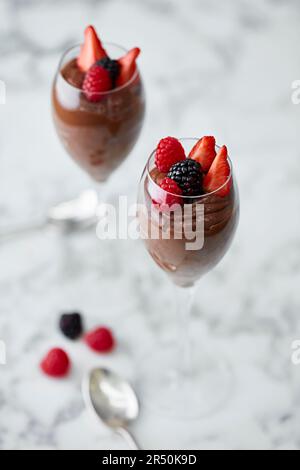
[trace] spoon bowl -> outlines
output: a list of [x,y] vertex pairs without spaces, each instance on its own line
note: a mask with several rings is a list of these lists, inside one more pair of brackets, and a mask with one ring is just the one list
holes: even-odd
[[131,385],[125,380],[110,370],[103,368],[95,368],[84,378],[82,387],[83,397],[87,408],[91,410],[100,418],[103,423],[126,439],[130,447],[137,450],[139,448],[135,440],[126,427],[137,418],[139,414],[139,404],[138,399]]

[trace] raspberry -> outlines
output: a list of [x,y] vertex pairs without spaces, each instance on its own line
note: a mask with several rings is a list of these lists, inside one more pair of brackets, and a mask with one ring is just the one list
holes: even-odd
[[70,339],[74,340],[80,337],[82,333],[83,329],[82,325],[82,321],[81,317],[79,313],[67,313],[60,316],[59,326],[63,334]]
[[41,360],[40,366],[44,373],[49,376],[54,377],[61,377],[65,376],[69,372],[70,366],[70,361],[68,356],[65,351],[59,348],[52,348],[48,353],[42,361]]
[[157,199],[159,200],[153,202],[158,205],[159,205],[162,210],[164,205],[171,207],[176,204],[181,204],[182,200],[181,196],[182,192],[181,188],[178,186],[176,182],[167,177],[162,180],[160,187],[162,191],[159,192]]
[[88,101],[93,102],[99,102],[102,98],[101,93],[111,90],[112,86],[112,81],[108,71],[98,65],[95,65],[90,68],[85,77],[82,88]]
[[168,174],[168,178],[170,178],[176,182],[183,192],[183,196],[194,196],[201,195],[203,191],[202,186],[202,180],[203,178],[201,166],[197,161],[189,159],[177,163],[172,166]]
[[89,347],[95,351],[104,353],[109,352],[114,349],[115,341],[111,331],[105,327],[98,327],[93,330],[85,335],[85,340]]
[[157,147],[156,152],[155,159],[155,163],[158,169],[162,172],[167,173],[174,164],[178,162],[186,159],[184,150],[180,142],[176,139],[172,137],[166,137],[160,141]]
[[120,72],[120,66],[118,61],[117,60],[113,60],[108,57],[104,57],[99,61],[96,64],[108,71],[113,85],[115,85],[115,84]]

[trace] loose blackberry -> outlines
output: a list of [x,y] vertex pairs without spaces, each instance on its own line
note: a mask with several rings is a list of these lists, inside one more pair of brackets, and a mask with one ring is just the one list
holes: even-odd
[[108,71],[112,81],[113,85],[115,85],[115,83],[119,75],[120,67],[120,66],[117,60],[113,60],[108,57],[105,57],[95,63],[98,65],[102,67]]
[[171,168],[168,174],[168,178],[170,178],[176,182],[183,192],[183,196],[197,196],[203,193],[202,183],[203,177],[201,165],[196,161],[191,159],[187,159],[174,164]]
[[78,313],[69,313],[65,314],[62,314],[60,318],[59,325],[60,328],[63,334],[70,339],[74,340],[80,337],[83,331],[81,315]]

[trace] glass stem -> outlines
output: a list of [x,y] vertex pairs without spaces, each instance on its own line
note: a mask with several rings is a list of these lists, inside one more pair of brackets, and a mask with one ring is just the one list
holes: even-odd
[[97,194],[99,203],[104,202],[105,204],[106,200],[107,186],[106,182],[93,182],[92,187],[95,191]]
[[177,295],[176,299],[177,301],[176,310],[177,308],[178,336],[177,340],[178,342],[178,363],[177,368],[179,380],[191,375],[192,371],[192,347],[190,335],[190,315],[195,293],[195,286],[183,288],[177,287]]

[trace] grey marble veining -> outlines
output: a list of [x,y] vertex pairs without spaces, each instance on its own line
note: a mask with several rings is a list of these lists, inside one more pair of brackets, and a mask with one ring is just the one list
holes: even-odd
[[[111,180],[112,193],[115,185],[133,200],[145,160],[161,136],[172,134],[178,136],[214,134],[220,143],[227,144],[234,162],[241,195],[241,222],[234,245],[221,265],[201,282],[193,311],[193,332],[211,329],[216,345],[232,359],[237,378],[236,390],[228,406],[209,419],[193,424],[171,423],[144,411],[135,429],[140,441],[148,448],[265,448],[269,449],[300,448],[300,369],[291,363],[291,342],[300,337],[299,296],[300,269],[299,212],[300,208],[299,123],[300,107],[291,103],[291,83],[300,78],[299,33],[300,7],[299,1],[251,0],[181,0],[41,1],[0,0],[0,78],[7,83],[7,104],[0,107],[0,229],[40,216],[53,203],[71,197],[90,185],[89,180],[65,154],[56,137],[51,120],[49,91],[59,56],[66,47],[81,40],[83,28],[90,23],[95,24],[103,38],[131,47],[138,45],[143,49],[140,62],[147,92],[148,107],[146,123],[140,140],[130,157]],[[133,362],[143,343],[175,328],[170,309],[171,289],[164,275],[154,266],[141,244],[131,241],[99,242],[92,231],[65,239],[53,230],[46,230],[0,246],[0,338],[7,343],[7,366],[0,366],[0,449],[43,448],[81,448],[92,449],[123,448],[124,444],[90,419],[83,408],[79,388],[82,372],[101,361],[132,377]],[[118,349],[111,357],[97,358],[82,345],[69,344],[57,333],[56,324],[59,311],[78,308],[85,313],[88,327],[103,322],[113,326],[118,339]],[[67,347],[74,361],[74,369],[70,378],[58,383],[42,377],[37,366],[44,351],[55,344]]]

